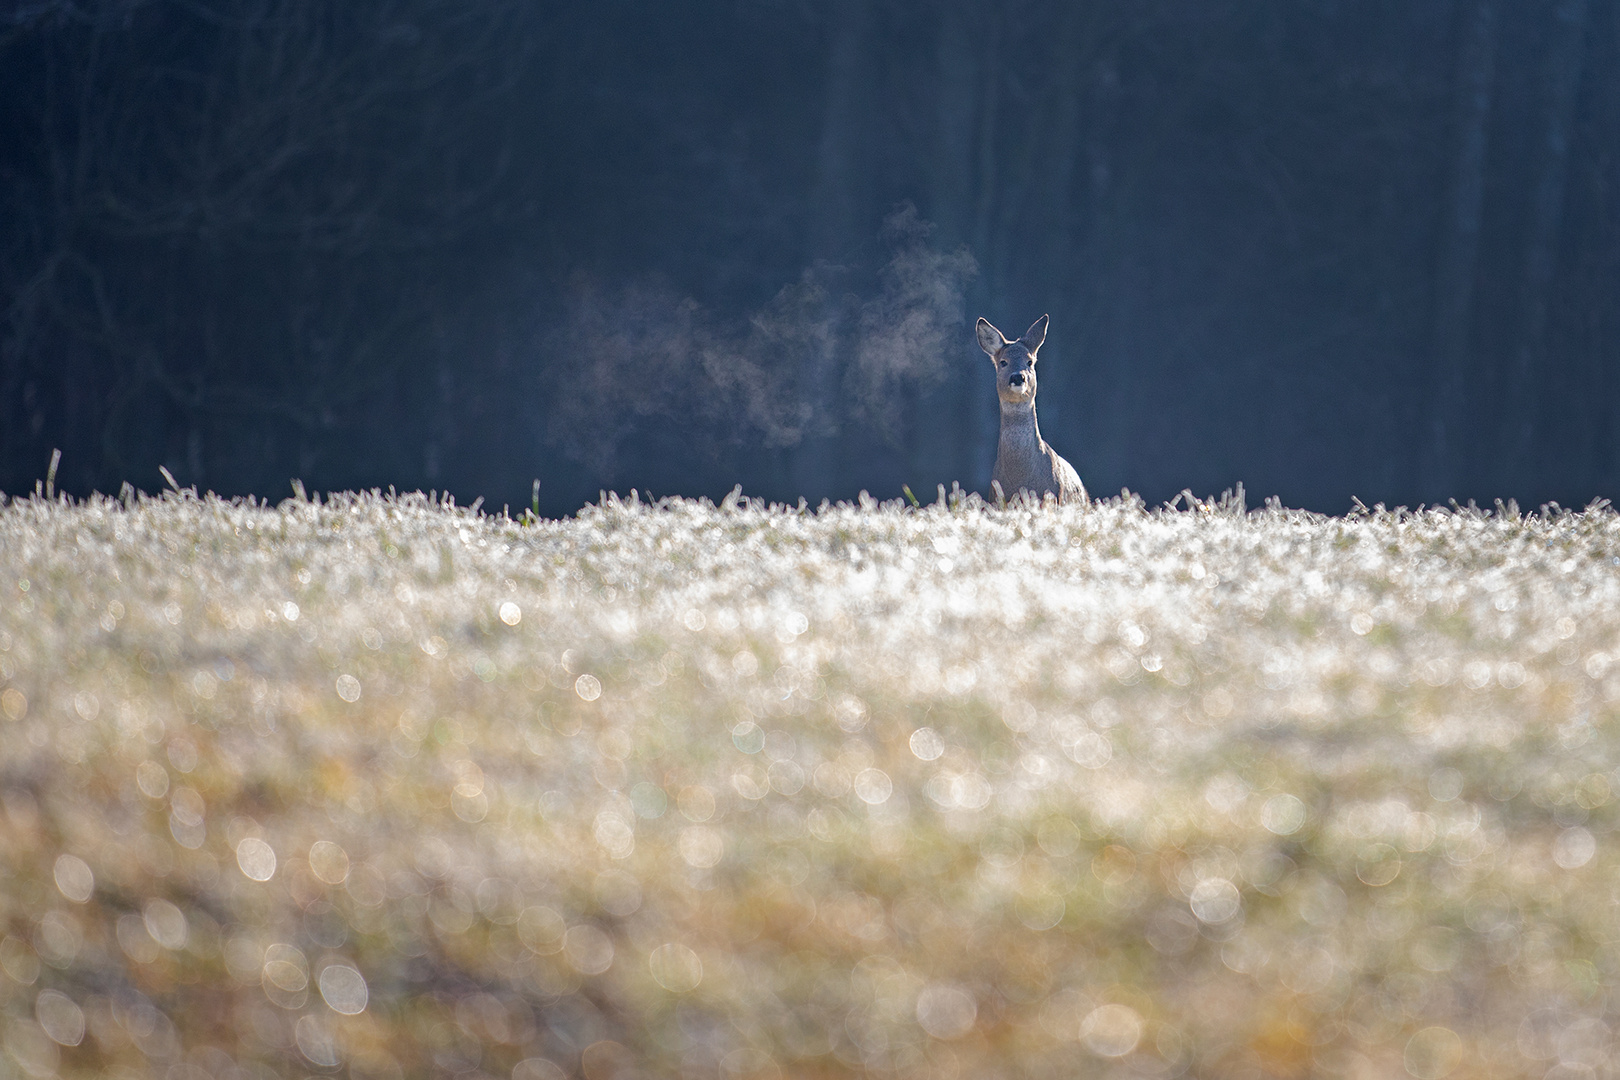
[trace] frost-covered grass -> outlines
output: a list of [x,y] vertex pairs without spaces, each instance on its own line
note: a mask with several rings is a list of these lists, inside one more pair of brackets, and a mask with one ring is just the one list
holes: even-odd
[[1620,713],[1620,516],[1606,509],[1528,517],[1441,512],[1333,517],[1209,504],[1150,512],[1129,499],[1080,508],[843,506],[808,513],[747,503],[604,503],[568,520],[522,524],[412,497],[341,496],[269,507],[172,494],[156,500],[11,501],[0,512],[0,1075],[204,1077],[606,1077],[1555,1076],[1609,1075],[1620,961],[1615,787]]

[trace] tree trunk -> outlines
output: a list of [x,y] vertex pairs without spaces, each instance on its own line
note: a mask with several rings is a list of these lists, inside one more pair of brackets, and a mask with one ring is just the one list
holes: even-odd
[[[976,30],[984,13],[969,9],[964,0],[949,0],[940,7],[933,88],[934,124],[928,173],[929,193],[926,213],[938,229],[938,244],[947,250],[967,245],[977,260],[975,213],[977,113],[982,84],[982,58]],[[986,362],[966,331],[959,344],[947,351],[945,380],[929,391],[921,404],[913,458],[920,480],[947,483],[958,481],[970,487],[978,483],[979,433],[972,420],[990,390]],[[968,288],[966,317],[970,323],[983,304],[982,278]]]
[[[1612,344],[1620,335],[1620,314],[1613,303],[1599,303],[1593,340],[1587,345],[1585,410],[1589,434],[1584,456],[1588,467],[1586,486],[1593,491],[1614,493],[1620,481],[1620,462],[1616,455],[1614,403],[1620,384],[1614,369]],[[1620,153],[1611,140],[1605,139],[1599,156],[1600,182],[1602,187],[1600,219],[1605,224],[1599,233],[1599,250],[1603,252],[1598,277],[1603,294],[1611,296],[1620,291],[1620,173]],[[1620,65],[1612,61],[1620,47],[1620,8],[1611,8],[1609,15],[1607,64],[1595,60],[1592,70],[1604,72],[1603,92],[1606,107],[1601,111],[1598,130],[1611,132],[1620,121]]]
[[1083,6],[1076,4],[1068,7],[1062,18],[1058,69],[1055,73],[1054,112],[1050,138],[1037,158],[1047,175],[1050,218],[1048,270],[1053,274],[1048,289],[1053,297],[1069,294],[1074,280],[1071,261],[1075,238],[1073,196],[1074,180],[1080,151],[1081,95],[1092,52],[1083,30]]
[[1534,482],[1541,441],[1546,437],[1541,411],[1543,385],[1548,377],[1546,340],[1550,289],[1556,265],[1568,171],[1570,136],[1585,52],[1588,0],[1562,0],[1555,9],[1555,26],[1547,60],[1547,96],[1539,168],[1532,193],[1527,231],[1522,312],[1508,395],[1504,398],[1510,413],[1503,471],[1516,489]]
[[1489,118],[1492,110],[1497,46],[1497,13],[1491,0],[1480,0],[1468,10],[1459,48],[1456,82],[1456,140],[1448,203],[1440,238],[1441,249],[1437,274],[1432,351],[1435,370],[1428,437],[1419,483],[1423,498],[1434,503],[1455,496],[1464,473],[1462,432],[1466,421],[1469,346],[1479,247]]
[[[996,230],[1000,192],[997,148],[1003,35],[999,11],[992,14],[976,44],[980,59],[977,83],[978,92],[974,117],[972,251],[982,267],[974,295],[993,323],[1007,323],[1009,314],[1000,311],[1005,292],[1001,251],[1007,238]],[[999,403],[993,392],[986,392],[990,380],[980,378],[972,383],[977,391],[968,402],[963,428],[970,437],[966,474],[970,485],[987,492],[999,433]]]
[[[812,258],[841,261],[856,234],[866,185],[862,182],[863,130],[869,101],[868,6],[860,0],[843,0],[833,9],[824,117],[811,196],[809,247]],[[833,494],[838,480],[838,431],[841,352],[836,347],[815,350],[807,361],[800,386],[801,400],[808,417],[803,436],[792,452],[791,480],[798,493],[813,502]],[[826,318],[836,318],[836,311],[829,309]],[[829,297],[829,305],[836,305],[837,297]]]

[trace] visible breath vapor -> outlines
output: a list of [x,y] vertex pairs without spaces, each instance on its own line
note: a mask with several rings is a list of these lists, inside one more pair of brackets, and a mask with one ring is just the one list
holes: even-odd
[[976,263],[965,247],[946,254],[925,243],[934,226],[921,220],[909,203],[886,219],[884,231],[895,252],[880,274],[882,290],[877,300],[861,306],[854,363],[848,377],[864,415],[892,437],[898,435],[891,426],[896,398],[907,388],[938,380],[944,373],[942,360],[953,340],[962,336],[964,287],[976,272]]
[[869,427],[890,443],[903,437],[904,398],[944,376],[952,342],[964,335],[963,294],[977,267],[968,250],[942,251],[928,244],[932,227],[907,203],[887,217],[882,231],[890,257],[876,274],[875,295],[860,296],[861,269],[817,262],[745,320],[731,322],[666,286],[644,280],[610,291],[590,282],[579,287],[570,299],[565,335],[549,349],[547,438],[570,457],[587,465],[604,481],[616,478],[626,446],[650,423],[677,420],[690,447],[712,455],[725,447],[757,443],[769,448],[793,447],[807,438],[835,436],[853,424]]

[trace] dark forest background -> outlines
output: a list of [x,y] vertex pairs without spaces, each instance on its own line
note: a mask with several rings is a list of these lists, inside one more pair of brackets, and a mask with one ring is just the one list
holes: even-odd
[[988,483],[995,426],[990,369],[970,334],[979,313],[1013,336],[1046,311],[1053,320],[1041,367],[1041,429],[1098,494],[1128,486],[1153,500],[1232,486],[1317,509],[1504,497],[1575,504],[1615,492],[1620,474],[1620,0],[937,0],[756,0],[689,5],[641,0],[9,0],[0,10],[0,491],[28,492],[61,447],[59,486],[75,491],[159,488],[162,464],[185,486],[284,497],[294,476],[318,490],[395,485],[525,506],[536,476],[547,513],[569,512],[601,489],[823,497]]

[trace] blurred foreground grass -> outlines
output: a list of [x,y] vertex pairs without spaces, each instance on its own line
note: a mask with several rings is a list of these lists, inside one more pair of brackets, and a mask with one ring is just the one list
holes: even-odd
[[1620,693],[1620,518],[1612,512],[1323,516],[1209,504],[1151,512],[1127,499],[1076,509],[844,506],[809,514],[739,502],[608,503],[530,526],[413,497],[341,496],[265,507],[172,494],[125,503],[12,500],[0,514],[0,1075],[214,1078],[298,1076],[621,1077],[1554,1077],[1611,1076],[1620,940],[1614,797]]

